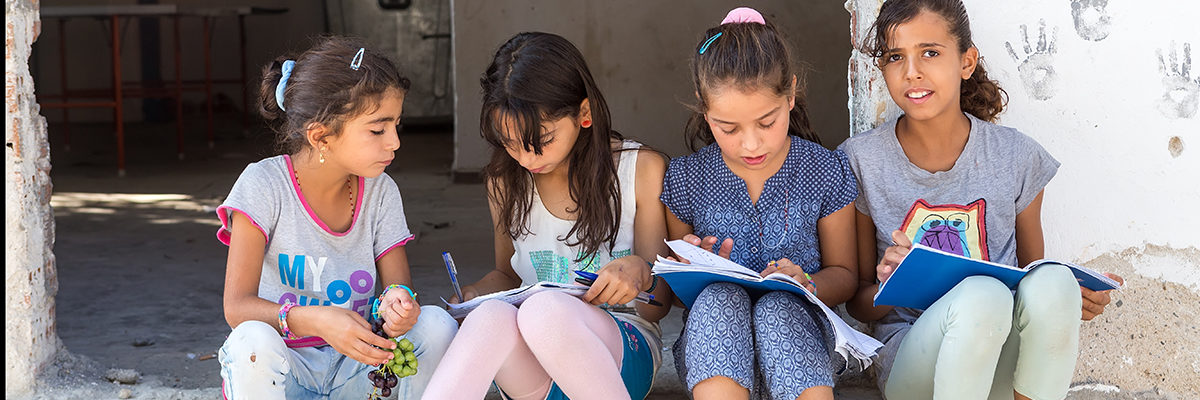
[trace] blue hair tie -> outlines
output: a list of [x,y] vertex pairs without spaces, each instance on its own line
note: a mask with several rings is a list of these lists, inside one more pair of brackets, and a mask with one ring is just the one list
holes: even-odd
[[699,51],[699,54],[704,54],[710,45],[718,38],[723,34],[723,32],[719,32],[714,35],[704,42]]
[[287,83],[289,79],[295,64],[295,60],[285,60],[282,65],[282,75],[278,84],[277,85],[275,92],[277,104],[281,110],[286,111],[284,107],[284,95]]

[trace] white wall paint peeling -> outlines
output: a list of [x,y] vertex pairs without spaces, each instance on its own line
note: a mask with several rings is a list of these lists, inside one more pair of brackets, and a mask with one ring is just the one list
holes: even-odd
[[[998,80],[1011,99],[999,121],[1036,139],[1064,165],[1046,189],[1043,218],[1048,257],[1085,262],[1104,253],[1155,245],[1179,249],[1200,248],[1200,88],[1200,34],[1194,17],[1200,14],[1200,2],[1158,0],[1137,2],[1076,0],[1072,1],[1006,1],[966,0],[975,39],[991,78]],[[894,102],[863,85],[884,85],[876,70],[871,72],[875,79],[851,79],[851,127],[856,133],[897,115]],[[1200,275],[1200,266],[1194,258],[1182,257],[1160,262],[1175,265],[1174,272],[1154,273],[1161,278],[1196,288],[1186,277]],[[876,16],[879,0],[851,1],[847,3],[862,33]],[[1195,52],[1185,52],[1185,43]]]

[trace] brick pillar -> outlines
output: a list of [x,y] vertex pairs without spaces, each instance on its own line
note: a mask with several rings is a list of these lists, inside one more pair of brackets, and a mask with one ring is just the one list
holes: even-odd
[[6,332],[6,397],[27,393],[33,386],[37,375],[50,363],[61,344],[55,330],[55,295],[58,289],[55,260],[52,250],[54,239],[54,220],[49,202],[51,194],[49,146],[45,120],[35,99],[33,81],[29,71],[30,49],[40,30],[38,2],[29,0],[6,0],[6,61],[5,122],[6,152],[5,156],[6,238],[5,262]]
[[861,46],[877,16],[884,0],[849,0],[844,4],[851,17],[850,26],[852,44],[855,48],[848,62],[850,128],[851,136],[871,129],[890,119],[894,119],[899,116],[900,110],[890,99],[884,80],[873,59],[857,50]]

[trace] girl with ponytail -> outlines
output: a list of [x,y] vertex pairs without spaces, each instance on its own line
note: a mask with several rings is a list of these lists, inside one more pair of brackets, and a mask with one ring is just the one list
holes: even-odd
[[[822,148],[809,124],[800,74],[778,29],[752,8],[739,8],[729,12],[722,24],[708,29],[692,53],[692,76],[697,102],[686,133],[691,146],[704,145],[693,154],[670,160],[660,200],[667,206],[668,236],[710,249],[722,238],[717,254],[764,274],[781,273],[793,276],[826,304],[834,307],[850,299],[856,288],[853,205],[857,187],[844,154]],[[774,291],[759,296],[731,283],[714,283],[704,288],[686,313],[684,329],[673,348],[679,376],[696,399],[833,399],[832,335],[819,307],[786,291]]]
[[[400,145],[398,134],[403,101],[410,84],[386,57],[348,38],[320,37],[311,49],[299,54],[282,56],[265,66],[260,111],[275,128],[281,154],[247,165],[217,212],[221,224],[216,237],[229,248],[223,299],[225,317],[232,330],[219,352],[224,397],[228,399],[358,399],[395,393],[399,399],[418,399],[458,327],[443,308],[418,304],[404,246],[411,240],[398,187],[385,171]],[[419,366],[415,375],[381,382],[375,370],[393,358],[401,335],[410,342]]]
[[1044,188],[1055,174],[1059,163],[1033,139],[1011,128],[993,124],[1005,105],[1005,93],[986,73],[972,41],[967,11],[960,0],[889,0],[884,3],[862,51],[876,58],[891,97],[904,112],[900,118],[848,139],[842,145],[860,185],[856,203],[859,273],[859,290],[846,309],[858,320],[873,323],[873,335],[885,344],[876,362],[878,383],[888,400],[907,399],[1064,398],[1072,379],[1078,351],[1080,319],[1088,320],[1103,312],[1110,295],[1080,287],[1069,269],[1060,265],[1041,266],[1023,278],[1014,294],[1001,282],[988,276],[969,276],[925,310],[873,305],[873,297],[914,243],[973,258],[1011,265],[1025,265],[1045,255],[1040,214]]

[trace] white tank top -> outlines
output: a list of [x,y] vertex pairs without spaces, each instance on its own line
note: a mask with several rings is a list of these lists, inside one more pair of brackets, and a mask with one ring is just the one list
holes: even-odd
[[[617,175],[620,191],[621,213],[615,245],[610,252],[605,242],[593,256],[577,261],[583,253],[582,246],[568,246],[567,242],[577,242],[577,237],[564,238],[576,221],[561,219],[551,214],[542,202],[537,189],[533,186],[533,198],[528,219],[529,233],[513,240],[514,253],[509,262],[522,281],[521,285],[529,285],[541,281],[572,283],[575,277],[574,270],[595,272],[614,259],[633,254],[633,231],[636,206],[635,185],[637,150],[620,151],[617,167]],[[627,140],[622,143],[622,149],[638,149],[642,144]]]
[[[633,236],[636,205],[635,185],[638,150],[642,144],[626,139],[622,144],[622,149],[633,149],[619,152],[617,171],[618,183],[620,190],[621,214],[615,245],[610,253],[605,242],[594,256],[576,262],[583,250],[580,246],[567,246],[566,241],[575,242],[577,237],[564,238],[576,221],[561,219],[552,215],[544,205],[535,187],[528,222],[530,233],[513,240],[514,253],[510,260],[511,265],[522,281],[522,286],[544,281],[567,283],[574,282],[574,269],[595,272],[614,259],[633,254]],[[618,320],[632,323],[641,333],[651,347],[655,373],[661,364],[662,333],[658,324],[649,322],[638,316],[632,303],[607,307]]]

